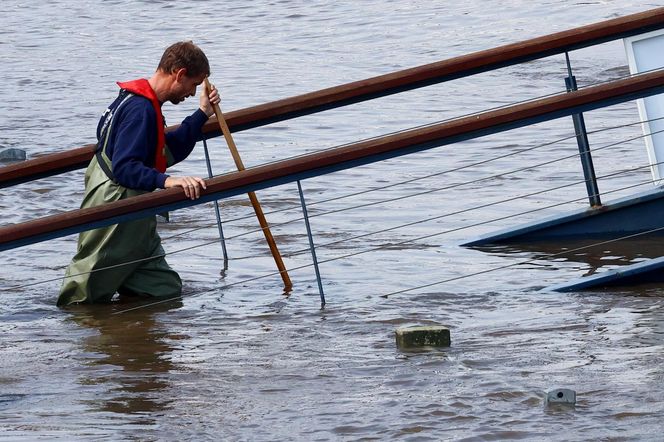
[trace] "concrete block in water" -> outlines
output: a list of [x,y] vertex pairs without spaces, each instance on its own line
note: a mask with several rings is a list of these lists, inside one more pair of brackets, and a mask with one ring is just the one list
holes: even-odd
[[26,160],[26,153],[23,149],[9,148],[0,151],[0,162],[21,161]]
[[403,349],[425,347],[447,347],[451,345],[450,332],[448,328],[441,326],[412,326],[410,327],[401,327],[395,331],[397,347]]

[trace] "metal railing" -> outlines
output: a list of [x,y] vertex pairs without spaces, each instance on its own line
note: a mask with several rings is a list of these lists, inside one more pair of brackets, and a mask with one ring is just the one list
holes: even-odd
[[178,187],[118,201],[100,206],[71,211],[0,228],[0,251],[6,250],[91,229],[141,218],[166,211],[171,211],[329,173],[359,166],[483,136],[583,112],[659,93],[664,92],[664,71],[656,71],[537,100],[390,135],[248,169],[219,176],[207,180],[207,188],[197,200],[189,200]]
[[[452,80],[586,47],[659,29],[664,28],[664,7],[661,7],[544,36],[473,53],[384,75],[362,80],[227,113],[226,118],[229,127],[233,133],[293,118]],[[22,183],[86,167],[93,155],[95,144],[88,145],[65,152],[47,155],[10,166],[0,168],[0,188]],[[203,127],[204,136],[209,138],[221,135],[216,118],[212,117]]]
[[[210,178],[200,199],[192,201],[186,198],[180,188],[168,189],[96,207],[71,211],[0,228],[0,251],[7,250],[96,228],[231,197],[292,182],[297,182],[303,215],[306,225],[322,302],[324,297],[312,233],[309,227],[307,209],[300,181],[305,179],[505,131],[567,116],[574,116],[575,136],[580,142],[578,154],[584,168],[584,178],[591,206],[602,204],[581,113],[588,111],[664,92],[664,71],[654,71],[584,88],[578,90],[568,63],[567,92],[562,93],[396,133]],[[664,28],[664,7],[653,10],[427,65],[228,113],[227,121],[232,131],[244,130],[284,120],[499,68],[657,29]],[[6,187],[86,166],[95,146],[89,145],[66,153],[49,155],[0,169],[0,187]],[[204,127],[204,138],[218,136],[216,121],[209,121]]]

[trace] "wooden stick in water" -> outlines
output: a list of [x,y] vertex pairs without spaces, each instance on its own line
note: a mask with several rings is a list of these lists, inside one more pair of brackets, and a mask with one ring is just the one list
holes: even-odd
[[[257,197],[254,192],[249,192],[248,195],[274,259],[283,281],[285,291],[291,291],[292,284],[272,234]],[[236,166],[239,171],[245,170],[245,168],[219,105],[214,105],[213,108],[221,130],[223,134]],[[208,94],[211,92],[211,86],[209,81],[206,77],[205,82],[206,90]]]

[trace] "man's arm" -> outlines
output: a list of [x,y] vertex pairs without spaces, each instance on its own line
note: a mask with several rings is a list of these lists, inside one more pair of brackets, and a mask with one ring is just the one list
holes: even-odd
[[177,129],[166,134],[166,143],[174,159],[174,164],[182,161],[191,153],[201,133],[202,127],[208,119],[214,112],[213,103],[217,104],[220,102],[218,92],[213,86],[212,94],[207,95],[204,86],[199,97],[199,109],[185,119]]
[[[181,161],[189,155],[194,146],[203,125],[214,112],[213,105],[219,103],[220,99],[216,89],[213,85],[212,92],[208,95],[203,87],[199,97],[199,109],[192,115],[184,120],[181,126],[176,130],[166,134],[166,142],[174,158],[176,163]],[[170,176],[165,179],[164,188],[178,187],[182,187],[186,196],[192,200],[200,197],[201,188],[206,189],[205,181],[199,177],[190,176],[180,177]],[[177,149],[178,145],[182,149]]]

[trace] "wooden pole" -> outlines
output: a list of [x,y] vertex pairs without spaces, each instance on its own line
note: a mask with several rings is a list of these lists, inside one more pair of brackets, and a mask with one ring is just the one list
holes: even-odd
[[[285,291],[290,291],[292,288],[292,284],[272,234],[257,197],[254,192],[249,192],[248,195],[263,232],[283,281]],[[245,168],[222,112],[219,105],[213,105],[214,111],[221,129],[238,171],[243,171]],[[205,81],[206,93],[211,93],[211,84],[206,76]]]

